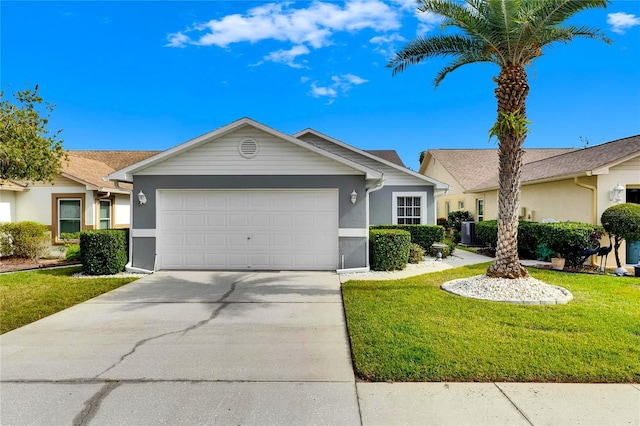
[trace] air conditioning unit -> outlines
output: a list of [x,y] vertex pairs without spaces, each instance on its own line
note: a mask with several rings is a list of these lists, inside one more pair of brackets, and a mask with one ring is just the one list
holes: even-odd
[[483,245],[477,240],[475,229],[475,222],[468,221],[470,222],[462,222],[461,233],[461,245],[466,246],[479,246]]

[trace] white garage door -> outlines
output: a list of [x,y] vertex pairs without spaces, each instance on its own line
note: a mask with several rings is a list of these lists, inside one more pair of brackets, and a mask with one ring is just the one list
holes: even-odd
[[158,234],[158,264],[160,269],[183,269],[332,270],[338,267],[338,198],[336,190],[166,190],[159,191]]

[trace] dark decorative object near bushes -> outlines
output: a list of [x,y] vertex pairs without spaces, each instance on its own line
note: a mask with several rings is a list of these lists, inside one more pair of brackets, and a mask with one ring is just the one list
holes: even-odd
[[405,268],[408,262],[411,243],[411,234],[406,231],[394,229],[373,229],[369,231],[370,243],[370,257],[371,269],[379,271],[401,270]]
[[85,231],[80,234],[80,250],[84,273],[90,275],[112,275],[123,271],[128,259],[126,231],[120,230],[95,230],[93,231]]

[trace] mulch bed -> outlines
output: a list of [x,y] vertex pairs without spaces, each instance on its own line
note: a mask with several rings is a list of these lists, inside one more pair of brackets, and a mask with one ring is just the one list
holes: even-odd
[[40,259],[36,262],[29,259],[19,258],[11,256],[12,257],[0,257],[0,273],[27,270],[38,269],[61,266],[77,265],[81,263],[77,261],[68,261],[64,259]]

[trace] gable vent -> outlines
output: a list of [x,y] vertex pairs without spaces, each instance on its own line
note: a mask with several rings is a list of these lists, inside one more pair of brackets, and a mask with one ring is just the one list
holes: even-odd
[[245,158],[252,158],[256,156],[258,152],[258,147],[259,149],[258,142],[251,138],[247,138],[242,140],[239,144],[238,149],[240,154]]

